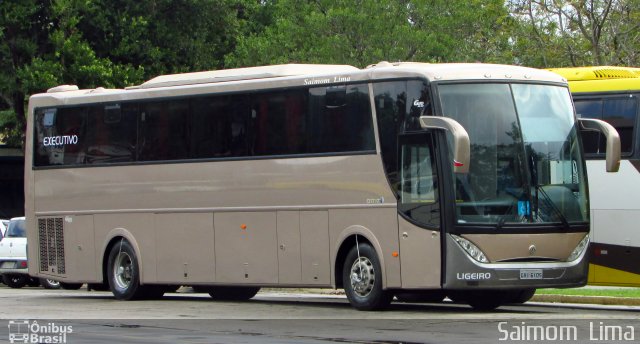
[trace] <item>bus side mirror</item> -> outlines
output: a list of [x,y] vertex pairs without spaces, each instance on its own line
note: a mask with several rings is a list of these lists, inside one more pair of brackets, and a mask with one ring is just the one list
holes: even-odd
[[580,123],[581,129],[591,131],[598,131],[605,135],[606,139],[606,172],[618,172],[620,166],[621,152],[621,146],[619,134],[615,128],[608,123],[602,120],[586,118],[579,118],[578,121]]
[[421,127],[424,129],[436,129],[449,131],[453,137],[453,154],[454,162],[453,173],[469,173],[470,153],[470,144],[469,135],[462,125],[453,119],[445,117],[427,116],[421,116],[419,119]]

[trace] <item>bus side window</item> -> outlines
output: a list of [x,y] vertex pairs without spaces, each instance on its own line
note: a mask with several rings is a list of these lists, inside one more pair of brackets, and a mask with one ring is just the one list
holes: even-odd
[[[619,132],[621,143],[621,150],[623,154],[627,153],[628,154],[633,152],[633,141],[634,129],[636,121],[636,116],[638,108],[637,103],[637,99],[634,97],[626,97],[624,98],[612,98],[604,100],[603,109],[603,114],[602,119],[614,126],[614,128]],[[600,143],[599,146],[600,152],[604,152],[606,145],[604,135],[601,135]]]
[[98,104],[90,107],[88,113],[86,139],[86,143],[82,160],[78,159],[78,163],[93,164],[127,162],[135,161],[137,114],[137,104],[112,104],[110,105]]
[[169,160],[184,159],[188,157],[189,139],[189,130],[188,126],[190,106],[188,100],[174,100],[170,101],[148,103],[144,106],[141,114],[140,151],[140,161],[146,161]]
[[[87,118],[87,107],[64,107],[64,108],[41,110],[35,113],[36,121],[36,133],[35,137],[34,162],[35,166],[70,165],[78,163],[82,163],[83,151],[87,141],[85,130]],[[51,139],[59,137],[66,137],[67,140],[59,144]]]
[[[620,135],[621,143],[621,150],[623,154],[631,154],[633,150],[633,142],[634,130],[638,108],[638,103],[635,97],[610,97],[605,98],[575,99],[575,105],[576,111],[580,117],[600,119],[605,121],[612,125],[617,130]],[[597,132],[581,130],[581,134],[585,153],[590,154],[605,154],[606,145],[604,136]]]
[[[576,100],[575,105],[576,111],[579,117],[586,118],[602,119],[602,101],[599,99],[586,99],[584,100]],[[581,130],[581,135],[585,154],[595,154],[599,153],[598,143],[600,139],[600,132]]]

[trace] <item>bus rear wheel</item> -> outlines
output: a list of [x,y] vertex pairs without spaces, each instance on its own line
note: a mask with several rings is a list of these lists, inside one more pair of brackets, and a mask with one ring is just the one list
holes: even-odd
[[393,297],[393,294],[382,288],[382,272],[381,265],[374,248],[370,245],[365,243],[353,247],[347,255],[343,267],[343,282],[346,295],[351,305],[356,309],[366,311],[384,309],[389,305]]
[[130,243],[126,239],[121,239],[121,241],[117,242],[111,249],[108,259],[107,270],[109,287],[116,299],[123,300],[131,300],[158,297],[159,292],[148,286],[142,286],[140,283],[140,272],[136,254]]
[[225,301],[245,301],[250,299],[254,297],[259,291],[261,287],[242,287],[220,286],[211,286],[206,289],[209,294],[214,300]]

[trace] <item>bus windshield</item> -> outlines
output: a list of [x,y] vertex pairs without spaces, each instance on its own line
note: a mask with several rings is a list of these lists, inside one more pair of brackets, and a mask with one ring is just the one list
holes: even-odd
[[505,224],[531,224],[560,223],[567,227],[572,223],[583,223],[589,220],[583,159],[578,141],[573,109],[568,88],[559,86],[534,84],[474,83],[470,84],[446,84],[438,86],[443,115],[455,119],[465,127],[469,134],[471,145],[470,170],[468,174],[456,174],[454,180],[456,197],[457,221],[459,225],[472,224],[494,225],[499,228]]

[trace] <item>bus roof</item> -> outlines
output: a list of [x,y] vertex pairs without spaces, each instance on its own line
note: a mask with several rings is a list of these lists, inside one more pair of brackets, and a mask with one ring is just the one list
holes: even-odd
[[130,89],[163,87],[198,84],[258,79],[304,75],[310,75],[326,73],[344,73],[358,71],[359,69],[355,67],[347,65],[296,64],[287,64],[285,65],[279,65],[252,67],[211,71],[165,75],[156,77],[138,86],[130,87]]
[[599,80],[612,79],[635,78],[640,78],[640,68],[609,66],[592,66],[590,67],[555,68],[550,69],[548,70],[563,76],[569,81],[576,81]]
[[411,71],[419,73],[425,76],[432,81],[455,80],[512,80],[529,81],[533,80],[540,81],[565,83],[567,81],[553,73],[539,69],[510,65],[475,63],[443,63],[431,64],[427,63],[405,62],[392,63],[386,62],[382,62],[375,65],[368,66],[366,70],[372,69],[372,79],[378,79],[387,77],[387,73],[407,72]]
[[384,61],[363,69],[347,65],[293,64],[266,66],[167,75],[159,76],[141,84],[123,89],[106,89],[99,87],[95,89],[79,89],[74,85],[62,85],[50,89],[44,94],[32,95],[33,99],[38,106],[45,106],[61,104],[78,104],[86,102],[117,101],[150,97],[182,96],[198,93],[233,92],[237,91],[291,87],[302,85],[326,85],[350,82],[404,78],[423,78],[432,81],[471,80],[494,81],[506,80],[537,81],[566,83],[563,77],[548,71],[524,67],[506,65],[471,63],[450,63],[436,64],[412,62],[389,63]]
[[570,89],[572,93],[590,93],[620,91],[636,91],[640,90],[640,68],[608,66],[593,66],[591,67],[555,68],[548,70],[563,76],[568,80]]

